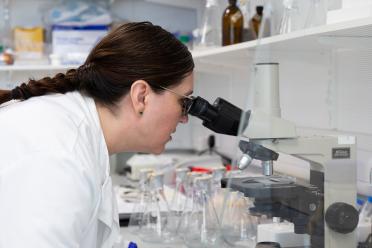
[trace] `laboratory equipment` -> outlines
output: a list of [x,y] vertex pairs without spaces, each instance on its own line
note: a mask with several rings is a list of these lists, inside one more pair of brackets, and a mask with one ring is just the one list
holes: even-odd
[[237,0],[228,0],[229,4],[228,6],[224,11],[222,17],[222,45],[224,46],[238,43],[242,42],[244,19],[243,15],[241,11],[237,5]]
[[218,0],[206,0],[205,5],[204,12],[202,18],[202,24],[200,28],[196,30],[196,39],[194,49],[201,49],[210,47],[214,47],[221,46],[221,28],[220,21],[221,15],[220,10],[218,4]]
[[185,167],[183,168],[177,168],[175,172],[176,174],[176,184],[174,189],[172,198],[169,206],[168,221],[168,225],[169,229],[173,234],[174,240],[178,240],[180,241],[179,237],[180,231],[182,228],[182,220],[184,211],[186,211],[186,204],[188,203],[187,199],[186,190],[187,176],[189,169]]
[[188,225],[183,236],[185,244],[189,247],[196,248],[209,248],[216,247],[220,244],[219,223],[218,219],[213,203],[211,196],[211,186],[212,178],[209,174],[204,176],[194,178],[194,182],[195,192],[193,196],[193,207],[191,213],[186,217],[190,220],[187,221]]
[[258,38],[260,33],[261,25],[263,18],[263,11],[264,7],[262,6],[256,6],[256,12],[253,16],[250,21],[250,28],[253,33],[254,40]]
[[308,28],[322,25],[326,24],[327,14],[327,5],[325,0],[311,0],[309,1],[310,7],[309,5],[308,15],[305,24],[305,28]]
[[149,186],[150,178],[150,174],[154,172],[152,169],[141,169],[139,173],[140,178],[139,183],[139,188],[137,200],[133,205],[133,208],[130,217],[129,221],[128,226],[129,231],[136,234],[141,228],[141,222],[142,218],[147,206],[151,203],[150,200],[150,184]]
[[164,192],[164,174],[157,172],[150,175],[150,189],[151,187],[150,196],[151,196],[149,205],[147,204],[143,213],[140,225],[139,235],[142,240],[146,242],[165,243],[169,243],[174,242],[176,237],[172,236],[173,233],[169,224],[169,204]]
[[283,13],[278,30],[278,33],[281,34],[289,33],[296,30],[300,29],[299,10],[298,0],[284,0],[283,3],[284,9]]
[[[294,124],[281,118],[278,78],[279,65],[275,63],[258,63],[254,67],[255,96],[253,110],[245,112],[227,102],[222,104],[217,100],[213,106],[198,99],[199,103],[190,103],[189,113],[202,119],[204,126],[225,134],[238,134],[239,126],[234,124],[238,115],[242,115],[240,127],[242,139],[239,146],[244,154],[239,164],[241,169],[246,168],[254,158],[262,161],[264,177],[250,178],[232,178],[229,185],[232,189],[242,191],[246,196],[255,198],[253,211],[257,215],[261,214],[278,217],[293,223],[295,234],[309,234],[312,247],[341,248],[356,247],[356,228],[358,221],[358,213],[354,206],[356,201],[356,165],[355,150],[356,144],[355,137],[349,136],[322,136],[318,135],[308,136],[298,136]],[[308,181],[299,181],[295,177],[274,175],[274,162],[282,152],[306,161],[310,164]],[[222,105],[234,110],[226,113]],[[222,119],[226,120],[225,126],[218,122]],[[249,141],[244,140],[249,137]]]

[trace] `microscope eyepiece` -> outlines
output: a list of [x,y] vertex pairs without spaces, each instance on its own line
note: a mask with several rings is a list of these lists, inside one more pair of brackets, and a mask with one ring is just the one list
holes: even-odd
[[[203,125],[208,128],[218,133],[237,136],[238,134],[240,120],[243,113],[241,109],[221,98],[217,98],[215,102],[211,105],[208,101],[198,96],[190,99],[186,103],[186,108],[188,113],[203,120]],[[246,123],[248,122],[249,114],[248,114]]]

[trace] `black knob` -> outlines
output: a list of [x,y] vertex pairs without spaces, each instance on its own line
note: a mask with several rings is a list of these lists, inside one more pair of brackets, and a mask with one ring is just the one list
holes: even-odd
[[347,204],[348,203],[337,202],[329,206],[326,212],[325,216],[325,220],[329,228],[334,231],[339,233],[346,234],[351,232],[354,231],[357,226],[359,217],[358,211],[351,205]]

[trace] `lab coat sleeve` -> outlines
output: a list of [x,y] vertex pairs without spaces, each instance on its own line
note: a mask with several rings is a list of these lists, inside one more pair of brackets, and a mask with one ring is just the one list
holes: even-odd
[[14,164],[1,171],[0,176],[0,248],[13,248],[17,247],[38,248],[78,247],[94,211],[97,200],[92,172],[88,169],[88,165],[81,164],[72,154],[47,155],[38,153],[15,160]]

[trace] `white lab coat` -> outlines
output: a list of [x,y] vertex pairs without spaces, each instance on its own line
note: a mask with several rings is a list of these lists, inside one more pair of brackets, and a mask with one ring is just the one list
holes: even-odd
[[32,98],[26,101],[13,103],[5,107],[0,107],[0,248],[23,248],[96,247],[112,247],[119,234],[119,228],[117,208],[109,172],[109,155],[100,124],[95,104],[91,98],[83,96],[77,92],[63,94],[57,94]]

